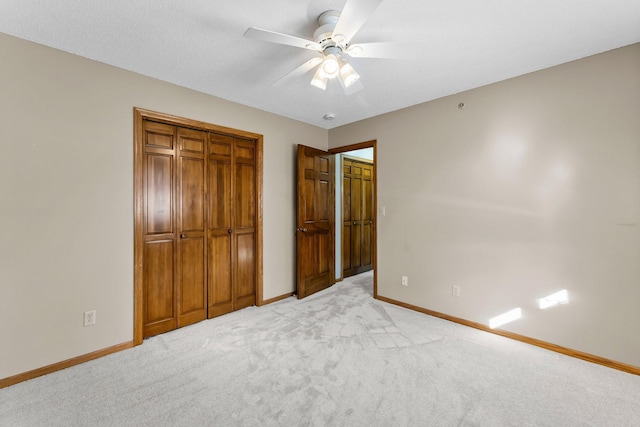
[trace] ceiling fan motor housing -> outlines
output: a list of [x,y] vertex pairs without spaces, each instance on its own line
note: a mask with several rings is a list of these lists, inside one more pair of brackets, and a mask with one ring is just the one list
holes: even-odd
[[[330,53],[338,55],[342,52],[343,48],[337,41],[332,38],[335,27],[340,17],[340,11],[330,10],[322,13],[318,18],[319,28],[314,33],[313,37],[316,42],[320,44],[322,50],[328,54]],[[326,49],[331,49],[331,48],[339,50],[338,51],[326,52]]]

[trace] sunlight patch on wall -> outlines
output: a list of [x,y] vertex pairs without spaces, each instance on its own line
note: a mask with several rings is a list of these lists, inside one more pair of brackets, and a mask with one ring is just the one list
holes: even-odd
[[538,304],[540,309],[545,309],[556,306],[560,304],[565,304],[569,302],[568,291],[565,289],[542,298],[538,300]]
[[571,172],[569,168],[564,162],[558,161],[552,168],[550,171],[550,176],[557,184],[563,183],[567,181],[571,175]]
[[495,140],[491,148],[491,152],[494,166],[505,170],[511,170],[519,168],[526,157],[528,149],[528,144],[524,138],[514,135],[505,135]]
[[498,316],[491,318],[489,322],[490,329],[494,329],[502,325],[512,322],[521,318],[522,316],[522,312],[521,308],[516,308]]
[[548,170],[545,174],[537,178],[534,190],[541,207],[546,211],[557,211],[566,199],[570,193],[567,192],[570,188],[569,184],[573,175],[573,171],[569,164],[563,162],[558,160]]

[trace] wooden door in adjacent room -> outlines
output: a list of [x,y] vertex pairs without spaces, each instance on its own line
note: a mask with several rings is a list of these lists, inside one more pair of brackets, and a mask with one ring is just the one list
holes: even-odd
[[297,226],[296,230],[297,264],[297,298],[302,298],[331,286],[335,281],[335,250],[334,246],[335,234],[335,202],[334,198],[335,172],[335,155],[310,147],[298,145],[297,188]]
[[349,158],[344,156],[342,161],[343,173],[343,217],[342,240],[342,259],[343,277],[347,277],[373,269],[374,199],[373,163]]

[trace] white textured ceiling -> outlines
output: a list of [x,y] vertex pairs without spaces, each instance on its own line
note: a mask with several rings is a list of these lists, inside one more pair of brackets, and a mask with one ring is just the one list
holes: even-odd
[[[15,36],[243,104],[326,128],[331,128],[619,47],[640,42],[640,0],[385,0],[351,42],[420,41],[419,58],[414,60],[348,59],[361,75],[364,90],[347,96],[337,82],[331,82],[326,92],[309,85],[312,73],[274,88],[271,84],[313,56],[311,51],[244,38],[243,33],[249,26],[310,38],[317,26],[316,19],[324,10],[342,10],[346,0],[0,0],[0,32]],[[322,120],[329,112],[337,117],[331,121]]]

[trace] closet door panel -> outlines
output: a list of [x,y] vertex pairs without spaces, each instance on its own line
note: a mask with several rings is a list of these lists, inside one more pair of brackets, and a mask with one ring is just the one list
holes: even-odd
[[372,258],[372,224],[368,223],[364,223],[362,227],[362,233],[361,256],[361,267],[366,271],[372,264],[373,259]]
[[[181,317],[198,311],[206,318],[206,301],[205,262],[204,256],[205,252],[204,239],[200,238],[189,239],[181,239],[180,246],[181,250],[180,255],[181,309]],[[201,317],[196,314],[195,317]],[[182,321],[180,326],[184,325]]]
[[146,171],[145,182],[146,186],[145,190],[146,206],[146,226],[145,235],[151,235],[173,232],[173,212],[172,208],[173,182],[174,177],[173,170],[173,155],[151,153],[146,155]]
[[181,158],[180,173],[181,178],[180,181],[180,214],[180,231],[183,232],[189,231],[204,232],[205,204],[205,163],[204,159]]
[[158,149],[173,150],[175,147],[175,126],[149,121],[144,121],[144,146],[145,150],[154,149]]
[[205,152],[207,137],[207,133],[190,129],[177,128],[178,144],[178,235],[178,280],[177,284],[178,312],[178,328],[206,319],[207,315],[206,248],[205,220],[206,216],[206,181]]
[[351,235],[352,239],[351,246],[351,269],[358,269],[361,265],[361,241],[362,237],[361,233],[362,225],[362,189],[361,166],[353,166],[354,176],[352,178],[352,186],[351,193],[352,199],[351,203],[352,213],[352,231]]
[[144,151],[143,174],[143,197],[144,201],[143,220],[144,247],[143,252],[144,261],[143,284],[143,318],[142,322],[143,336],[151,336],[175,329],[177,322],[175,275],[175,206],[174,183],[176,178],[174,169],[176,138],[176,130],[174,126],[151,122],[145,122],[143,128],[143,145]]
[[373,182],[372,178],[373,172],[373,167],[367,164],[367,168],[363,168],[363,195],[362,199],[363,209],[362,241],[361,254],[361,267],[363,271],[367,271],[373,268]]
[[230,201],[231,189],[231,164],[228,160],[211,159],[209,172],[210,188],[210,229],[217,230],[226,230],[231,229],[231,205]]
[[237,240],[236,247],[237,249],[236,264],[235,310],[256,304],[255,303],[255,276],[256,272],[255,267],[255,237],[254,233],[247,233],[236,235]]
[[351,253],[351,269],[358,269],[361,265],[361,246],[362,237],[361,232],[362,228],[360,223],[358,221],[358,224],[353,226],[352,232]]
[[231,234],[222,234],[224,235],[211,236],[209,241],[208,280],[208,292],[209,318],[233,311],[232,288],[231,247]]
[[342,255],[343,253],[342,261],[342,265],[343,271],[350,270],[351,268],[351,249],[352,239],[351,234],[352,226],[350,223],[343,225],[342,240]]
[[255,189],[255,166],[251,164],[237,163],[235,180],[236,194],[235,228],[255,228],[255,223],[256,209],[255,202],[256,198]]
[[351,162],[343,157],[343,172],[342,195],[342,217],[343,223],[342,238],[342,264],[343,276],[347,277],[351,268],[352,248],[352,236],[351,236],[353,227],[352,218],[352,193]]
[[343,211],[343,221],[348,222],[352,221],[351,212],[352,195],[351,188],[352,186],[351,181],[351,177],[345,175],[343,178],[343,193],[342,197]]
[[235,244],[233,237],[233,217],[234,213],[233,194],[235,190],[233,180],[233,138],[225,135],[210,134],[209,155],[209,220],[208,231],[209,245],[208,268],[208,318],[213,317],[233,311],[233,252]]
[[150,336],[172,330],[176,328],[174,280],[173,268],[174,256],[174,245],[173,240],[157,240],[145,242],[144,254],[145,258],[144,273],[144,293],[145,297],[144,304],[144,336]]
[[371,178],[371,167],[364,171],[367,172],[368,178],[363,179],[362,215],[364,221],[373,221],[373,182]]
[[240,139],[236,139],[234,149],[235,189],[234,223],[235,251],[233,259],[235,271],[234,282],[234,310],[240,309],[255,304],[256,272],[256,236],[255,232],[256,222],[256,163],[255,142]]

